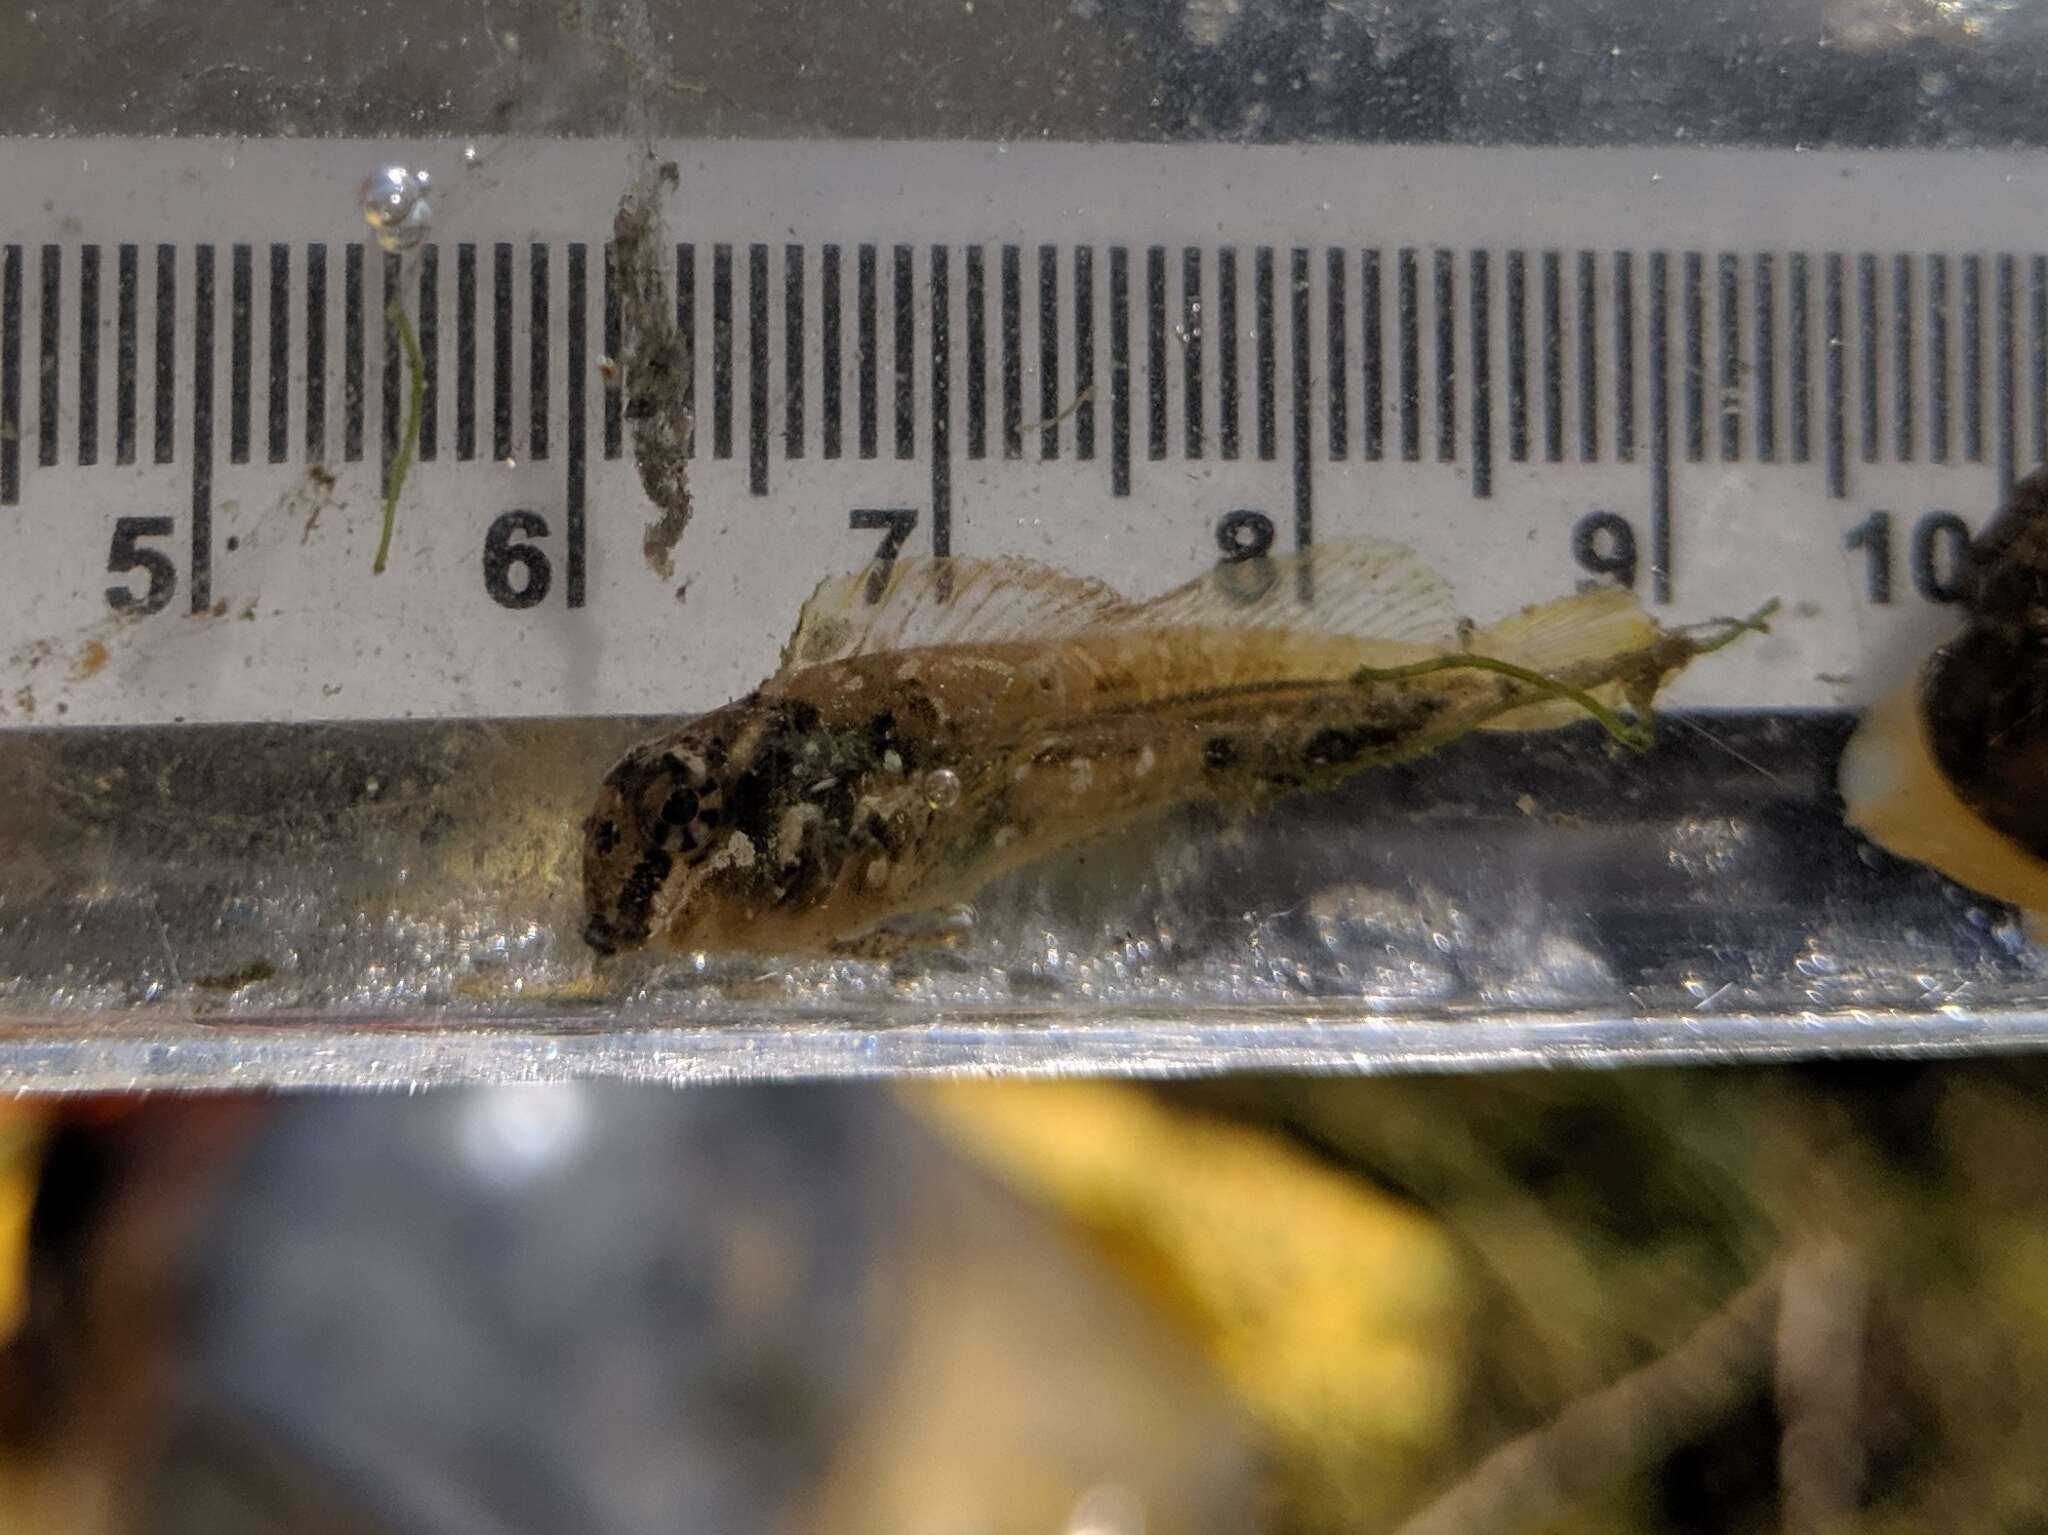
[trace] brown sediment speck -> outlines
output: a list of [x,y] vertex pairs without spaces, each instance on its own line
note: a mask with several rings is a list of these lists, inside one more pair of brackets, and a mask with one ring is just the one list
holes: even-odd
[[85,681],[97,674],[105,665],[110,655],[105,645],[98,640],[89,640],[81,650],[74,664],[71,675],[72,681]]
[[694,363],[677,327],[673,297],[661,265],[668,243],[661,211],[662,195],[679,184],[676,165],[650,159],[620,201],[614,222],[615,278],[620,308],[620,352],[615,361],[622,377],[622,412],[632,431],[634,459],[644,492],[657,510],[643,537],[643,554],[650,568],[665,581],[674,578],[674,554],[692,514],[686,464],[693,444],[694,422],[684,402],[684,387]]

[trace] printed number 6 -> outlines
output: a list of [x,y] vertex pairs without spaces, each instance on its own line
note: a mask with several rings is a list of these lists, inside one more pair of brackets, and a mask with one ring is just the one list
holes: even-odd
[[104,592],[110,608],[117,614],[143,616],[158,613],[168,606],[176,590],[177,574],[173,560],[161,550],[140,546],[141,539],[171,536],[175,521],[169,516],[119,517],[115,524],[106,569],[111,576],[137,571],[146,572],[149,586],[140,597],[126,585],[109,585]]
[[[549,536],[548,522],[536,512],[519,508],[499,515],[490,525],[483,545],[482,562],[484,580],[489,596],[501,606],[516,610],[534,607],[547,599],[552,583],[552,565],[545,551],[527,540]],[[510,573],[516,565],[523,572],[520,586],[513,586]]]

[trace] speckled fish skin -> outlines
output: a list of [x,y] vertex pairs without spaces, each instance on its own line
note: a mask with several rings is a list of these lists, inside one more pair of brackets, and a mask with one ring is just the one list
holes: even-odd
[[[1327,786],[1368,767],[1414,756],[1519,712],[1532,715],[1554,704],[1554,693],[1498,675],[1455,669],[1405,681],[1354,682],[1355,673],[1443,653],[1464,640],[1412,641],[1200,623],[1147,627],[1139,610],[1051,637],[921,646],[788,666],[758,691],[633,750],[609,775],[585,829],[586,939],[603,954],[659,941],[703,951],[816,952],[857,944],[893,919],[963,903],[997,876],[1158,809],[1202,796],[1250,808],[1279,794]],[[1689,641],[1656,628],[1625,598],[1595,603],[1606,626],[1587,654],[1545,668],[1556,680],[1586,689],[1609,688],[1642,702],[1693,650]]]

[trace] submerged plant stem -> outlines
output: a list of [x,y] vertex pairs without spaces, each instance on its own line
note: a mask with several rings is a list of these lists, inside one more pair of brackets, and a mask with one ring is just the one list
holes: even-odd
[[[1353,683],[1399,682],[1450,670],[1477,670],[1504,676],[1528,685],[1551,698],[1567,700],[1581,708],[1620,744],[1634,751],[1647,750],[1651,738],[1648,729],[1623,719],[1619,713],[1589,692],[1532,669],[1496,657],[1462,653],[1389,668],[1362,668],[1352,674]],[[1713,654],[1746,633],[1767,631],[1768,621],[1780,609],[1780,602],[1774,597],[1747,617],[1709,620],[1723,631],[1704,640],[1679,639],[1691,657]]]
[[1385,668],[1361,668],[1351,676],[1354,683],[1401,682],[1449,670],[1476,670],[1502,675],[1530,686],[1550,697],[1568,700],[1586,711],[1617,741],[1632,750],[1643,751],[1649,744],[1649,733],[1639,725],[1632,725],[1590,692],[1515,663],[1486,655],[1464,654],[1441,657],[1401,666]]
[[394,531],[397,505],[412,464],[420,432],[424,406],[424,360],[415,329],[400,300],[394,298],[387,307],[386,317],[396,331],[405,354],[409,380],[408,406],[402,439],[388,475],[384,494],[380,537],[373,563],[373,574],[384,573]]

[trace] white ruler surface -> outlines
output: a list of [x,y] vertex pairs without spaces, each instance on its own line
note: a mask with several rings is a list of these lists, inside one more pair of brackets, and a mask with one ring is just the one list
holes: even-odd
[[[653,146],[678,168],[660,260],[693,361],[693,515],[664,580],[642,554],[649,519],[612,358],[623,340],[608,243],[646,147],[614,142],[93,141],[0,142],[0,726],[673,711],[713,706],[760,681],[814,581],[887,553],[1023,554],[1150,594],[1227,555],[1373,533],[1417,545],[1480,620],[1593,580],[1628,582],[1673,623],[1785,603],[1776,631],[1699,666],[1678,695],[1694,708],[1827,708],[1857,703],[1948,622],[1964,542],[2048,448],[2048,160],[2040,153],[689,142]],[[425,240],[398,255],[378,248],[359,210],[363,179],[390,164],[431,175]],[[370,567],[414,382],[386,310],[397,300],[424,343],[421,433],[384,574]]]

